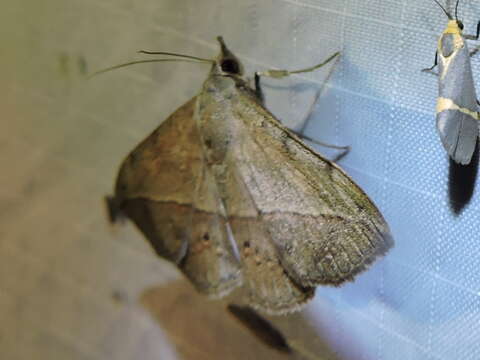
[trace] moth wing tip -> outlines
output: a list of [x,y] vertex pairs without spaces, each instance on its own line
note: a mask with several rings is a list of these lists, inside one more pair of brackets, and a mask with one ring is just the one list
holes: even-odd
[[250,306],[254,309],[271,316],[286,316],[303,310],[308,303],[314,298],[316,287],[316,285],[305,287],[305,297],[294,302],[280,306],[272,307],[270,303],[270,305],[262,303],[257,301],[251,297],[247,300],[249,306]]

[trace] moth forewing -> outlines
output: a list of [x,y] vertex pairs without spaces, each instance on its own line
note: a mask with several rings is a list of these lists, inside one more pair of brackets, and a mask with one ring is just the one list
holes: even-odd
[[[252,307],[274,314],[287,313],[298,309],[313,297],[315,286],[319,284],[338,285],[354,277],[393,245],[388,227],[381,214],[363,191],[337,166],[320,156],[280,123],[264,106],[259,91],[251,87],[243,74],[242,65],[220,38],[221,52],[215,61],[199,95],[174,113],[126,158],[119,173],[114,203],[133,220],[161,256],[176,263],[200,291],[220,297],[241,283]],[[229,230],[236,246],[229,245]]]
[[120,169],[116,184],[115,198],[120,210],[133,221],[149,241],[158,254],[176,264],[192,282],[199,291],[213,297],[223,296],[241,283],[241,275],[239,265],[228,240],[225,217],[219,210],[219,198],[212,186],[212,178],[204,161],[198,132],[193,115],[196,102],[194,98],[178,109],[128,155]]
[[233,234],[240,252],[245,281],[244,285],[249,290],[250,302],[254,307],[273,313],[286,312],[309,299],[313,294],[313,288],[319,284],[337,285],[349,280],[392,246],[392,239],[384,219],[362,190],[339,168],[316,153],[288,130],[258,101],[254,101],[255,93],[241,77],[230,74],[226,76],[211,74],[199,99],[198,125],[206,147],[206,158],[216,180]]

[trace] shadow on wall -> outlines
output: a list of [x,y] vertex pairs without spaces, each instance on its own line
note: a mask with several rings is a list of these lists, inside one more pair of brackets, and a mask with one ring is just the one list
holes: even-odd
[[213,301],[197,293],[186,280],[180,280],[164,286],[156,287],[146,290],[141,298],[141,303],[151,314],[168,336],[182,360],[223,359],[239,360],[252,359],[338,360],[322,339],[321,335],[312,327],[304,316],[302,312],[286,316],[267,316],[261,315],[283,334],[288,343],[294,349],[290,354],[279,348],[270,347],[256,335],[263,329],[253,330],[249,329],[231,314],[227,310],[227,301]]
[[470,163],[466,165],[457,164],[453,160],[449,159],[449,182],[448,186],[450,207],[455,215],[460,215],[463,210],[469,203],[473,195],[478,172],[479,150],[479,143],[477,138],[476,147]]

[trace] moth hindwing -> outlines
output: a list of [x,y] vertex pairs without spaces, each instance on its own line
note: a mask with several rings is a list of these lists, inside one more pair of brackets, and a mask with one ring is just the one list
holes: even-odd
[[264,106],[259,91],[249,85],[240,62],[219,38],[221,49],[199,94],[178,109],[128,155],[122,164],[116,182],[115,195],[109,201],[113,220],[122,214],[134,222],[160,256],[176,264],[199,291],[213,297],[221,297],[241,285],[251,306],[266,312],[276,314],[294,311],[311,299],[318,284],[339,285],[352,279],[393,245],[388,226],[379,211],[368,197],[338,166],[319,155],[279,122]]
[[450,157],[457,163],[464,165],[469,164],[474,153],[479,132],[479,117],[477,99],[471,67],[470,55],[466,39],[478,40],[480,29],[480,21],[477,25],[477,32],[475,36],[462,34],[464,26],[457,16],[457,12],[459,0],[457,0],[454,18],[437,0],[436,2],[442,9],[449,19],[447,26],[439,39],[434,65],[430,68],[424,70],[432,70],[438,63],[439,69],[439,95],[437,100],[436,117],[437,129],[444,147]]

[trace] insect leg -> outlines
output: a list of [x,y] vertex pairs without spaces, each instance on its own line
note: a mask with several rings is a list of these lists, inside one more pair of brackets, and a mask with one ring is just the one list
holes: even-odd
[[432,67],[428,68],[426,68],[422,69],[422,72],[431,72],[438,64],[438,51],[435,52],[435,56],[434,65]]
[[465,38],[469,40],[479,40],[480,34],[480,20],[477,24],[476,35],[464,35],[464,39]]
[[[350,150],[350,146],[339,146],[330,144],[315,140],[303,134],[305,129],[312,114],[315,106],[321,94],[333,71],[333,66],[316,95],[314,100],[305,118],[302,122],[300,130],[289,129],[295,134],[301,138],[321,146],[340,150],[344,150],[332,161],[337,161],[347,154]],[[260,76],[266,76],[276,78],[283,78],[296,73],[311,72],[327,64],[341,54],[340,52],[336,52],[323,62],[315,66],[299,70],[292,71],[284,70],[268,70],[264,72],[255,72],[255,91],[258,97],[263,100],[263,93],[260,84]]]
[[350,150],[350,146],[342,146],[334,145],[322,142],[311,138],[295,130],[291,129],[289,130],[301,138],[308,141],[324,147],[335,149],[342,150],[342,152],[334,158],[331,161],[336,162],[342,158],[346,155],[347,155]]
[[479,45],[475,47],[475,49],[470,52],[469,55],[471,57],[475,56],[480,50],[480,45]]
[[321,63],[308,68],[290,71],[288,70],[279,70],[273,69],[262,72],[257,72],[256,75],[262,76],[266,76],[274,78],[281,78],[289,76],[292,74],[311,72],[327,64],[341,54],[339,53],[341,52],[336,52],[323,62]]
[[264,97],[263,92],[260,85],[260,76],[265,76],[273,78],[281,78],[289,76],[292,74],[300,73],[309,72],[313,71],[327,64],[335,58],[340,55],[340,52],[336,52],[323,62],[314,66],[308,68],[297,70],[292,71],[286,70],[279,70],[273,69],[261,72],[255,72],[255,76],[254,80],[255,86],[255,91],[258,97],[263,101]]
[[[292,130],[295,134],[301,138],[314,143],[321,146],[335,149],[342,150],[336,157],[331,160],[335,163],[346,155],[347,155],[350,150],[350,146],[339,146],[330,144],[315,140],[303,134],[307,126],[316,105],[321,95],[333,72],[334,67],[332,67],[329,73],[325,79],[321,87],[317,92],[310,108],[305,118],[302,122],[301,128],[297,131]],[[324,62],[324,65],[335,58],[339,53],[337,52]]]

